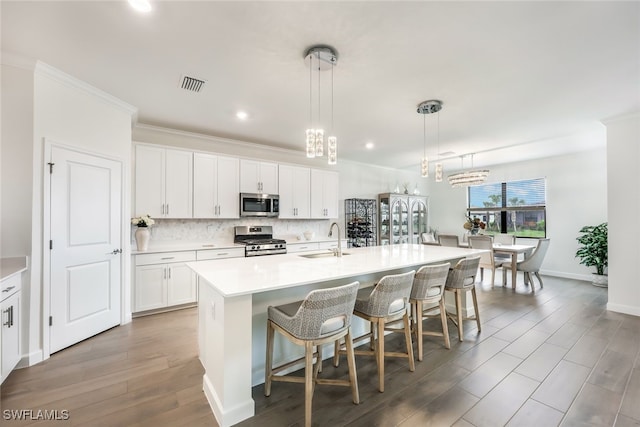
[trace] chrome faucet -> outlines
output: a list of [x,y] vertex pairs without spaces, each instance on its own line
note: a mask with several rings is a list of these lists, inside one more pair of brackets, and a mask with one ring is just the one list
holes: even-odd
[[328,232],[328,237],[332,237],[332,232],[334,224],[337,227],[338,231],[338,248],[337,252],[334,252],[334,255],[338,257],[342,257],[341,238],[341,233],[340,228],[337,222],[333,222],[330,227],[329,234]]

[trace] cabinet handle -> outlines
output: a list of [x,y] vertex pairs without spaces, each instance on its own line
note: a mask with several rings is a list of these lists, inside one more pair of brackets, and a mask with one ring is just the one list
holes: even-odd
[[2,312],[7,314],[7,321],[3,323],[3,326],[11,327],[11,313],[13,306],[11,306]]
[[168,260],[173,259],[176,257],[172,256],[170,257],[162,257],[161,260]]
[[1,291],[4,293],[5,292],[8,292],[15,288],[15,286],[11,286]]
[[169,204],[166,204],[166,213],[168,216],[169,212]]
[[171,270],[172,270],[169,266],[168,271],[168,278],[171,279]]
[[14,311],[14,307],[13,304],[10,308],[10,326],[11,328],[14,324],[14,315],[13,317]]
[[217,253],[216,256],[225,256],[229,254],[225,252],[226,253]]
[[163,279],[166,279],[167,277],[167,270],[166,266],[163,270]]
[[161,214],[164,215],[165,213],[165,206],[164,202],[161,206]]

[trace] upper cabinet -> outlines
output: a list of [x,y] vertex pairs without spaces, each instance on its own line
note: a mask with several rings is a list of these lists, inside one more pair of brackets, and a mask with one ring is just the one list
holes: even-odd
[[284,219],[308,219],[310,216],[310,168],[286,165],[279,165],[279,218]]
[[239,218],[239,159],[202,153],[194,153],[193,164],[193,218]]
[[278,194],[278,164],[274,163],[242,159],[240,162],[240,193],[246,193]]
[[193,152],[141,145],[136,145],[135,152],[135,210],[134,215],[141,215],[148,214],[152,217],[159,218],[192,218]]
[[337,172],[311,169],[311,218],[318,219],[329,219],[338,218],[338,198],[339,176]]

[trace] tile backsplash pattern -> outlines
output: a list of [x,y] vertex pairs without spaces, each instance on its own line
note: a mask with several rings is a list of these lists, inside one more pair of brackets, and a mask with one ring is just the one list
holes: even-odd
[[[315,238],[327,236],[332,221],[326,220],[289,220],[254,218],[242,218],[238,219],[217,220],[211,219],[155,219],[156,223],[150,228],[151,233],[150,244],[164,241],[233,241],[234,231],[234,226],[260,225],[272,225],[274,237],[287,238],[294,236],[302,236],[304,232],[309,231],[315,233]],[[133,237],[136,227],[132,225],[132,235],[131,241],[134,246],[136,241]],[[342,228],[344,226],[339,222]]]

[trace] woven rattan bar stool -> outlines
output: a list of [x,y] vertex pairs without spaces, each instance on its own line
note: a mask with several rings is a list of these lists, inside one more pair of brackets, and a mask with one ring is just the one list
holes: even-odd
[[[450,267],[450,263],[443,264],[424,266],[417,271],[414,278],[410,297],[410,301],[412,308],[412,317],[413,329],[416,334],[419,361],[423,361],[423,335],[438,336],[443,336],[446,349],[450,349],[450,343],[448,331],[446,311],[444,301],[444,290],[448,274]],[[427,318],[434,318],[439,316],[442,326],[442,332],[428,331],[423,331],[423,320]],[[439,310],[439,314],[430,314],[435,310]]]
[[[303,301],[274,307],[268,306],[267,333],[267,346],[265,376],[265,396],[271,395],[271,381],[299,382],[305,384],[305,426],[310,427],[312,416],[312,401],[315,384],[351,386],[353,403],[359,404],[359,395],[352,339],[350,330],[352,315],[359,283],[354,282],[343,286],[311,291]],[[345,341],[349,372],[349,380],[317,378],[322,363],[321,344],[339,341],[343,337]],[[291,342],[305,347],[305,357],[272,368],[275,331],[279,332]],[[289,375],[275,375],[278,373],[304,361],[305,378]],[[314,355],[318,356],[314,367],[313,363]],[[319,350],[314,353],[314,346]]]
[[[355,355],[375,355],[378,369],[379,391],[384,393],[384,356],[409,358],[409,370],[413,372],[415,368],[411,336],[411,332],[408,309],[408,303],[415,271],[405,273],[385,276],[372,288],[366,288],[359,291],[355,304],[354,314],[371,323],[371,332],[354,339],[354,343],[370,338],[373,350],[356,350]],[[407,351],[406,353],[394,352],[385,352],[384,345],[384,331],[404,332]],[[387,324],[402,321],[402,328],[386,328]],[[334,365],[338,366],[338,346],[336,342],[336,350],[334,358]]]
[[[458,328],[459,341],[463,341],[463,320],[476,320],[478,332],[481,332],[481,326],[476,293],[475,284],[476,277],[480,261],[480,256],[460,260],[453,269],[449,271],[446,283],[445,290],[453,292],[455,296],[455,300],[456,314],[447,313],[448,317]],[[461,297],[462,293],[469,291],[472,293],[474,312],[474,317],[464,317],[462,311]]]

